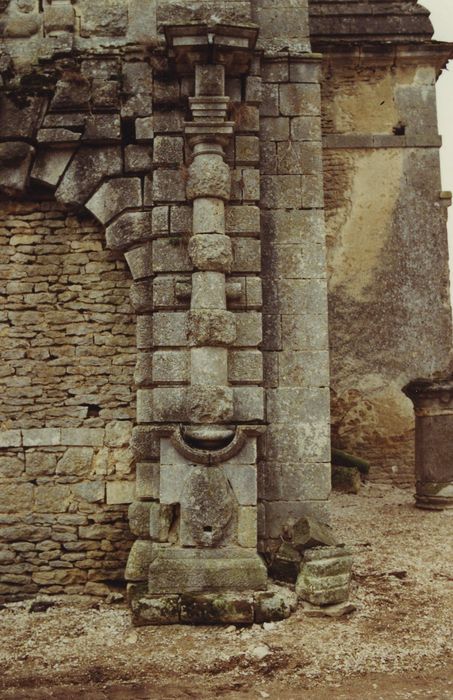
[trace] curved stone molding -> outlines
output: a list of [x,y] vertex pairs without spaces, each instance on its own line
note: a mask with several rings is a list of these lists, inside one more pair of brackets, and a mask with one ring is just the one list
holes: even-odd
[[170,439],[173,446],[178,453],[190,462],[207,465],[220,464],[229,460],[238,455],[244,447],[248,438],[260,435],[265,431],[265,426],[236,426],[234,429],[234,437],[225,447],[215,450],[209,450],[194,447],[188,444],[184,437],[184,426],[180,425],[177,429],[167,429],[166,434],[170,434]]

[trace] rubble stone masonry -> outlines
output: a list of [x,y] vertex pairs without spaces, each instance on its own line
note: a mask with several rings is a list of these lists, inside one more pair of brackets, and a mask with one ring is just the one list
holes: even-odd
[[134,484],[133,458],[129,447],[135,399],[132,377],[135,360],[135,325],[128,294],[130,282],[123,258],[105,250],[105,235],[98,223],[88,216],[74,216],[50,201],[5,203],[0,206],[0,361],[0,463],[0,600],[9,600],[36,592],[103,595],[124,578],[124,567],[131,541],[127,520],[127,505],[132,499]]

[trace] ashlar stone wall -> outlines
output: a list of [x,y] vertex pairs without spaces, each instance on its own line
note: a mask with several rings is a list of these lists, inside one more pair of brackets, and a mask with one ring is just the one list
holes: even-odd
[[38,592],[104,596],[124,578],[124,567],[131,542],[126,510],[134,492],[134,466],[130,446],[135,400],[132,379],[135,357],[135,325],[129,301],[129,276],[123,259],[105,250],[105,233],[91,217],[74,215],[49,200],[0,204],[0,292],[2,303],[0,319],[0,388],[0,600],[12,600]]

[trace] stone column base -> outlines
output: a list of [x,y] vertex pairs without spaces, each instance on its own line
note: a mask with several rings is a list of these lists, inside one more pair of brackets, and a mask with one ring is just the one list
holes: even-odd
[[202,625],[227,624],[248,625],[285,619],[296,609],[297,601],[296,595],[291,590],[273,584],[265,591],[225,591],[194,593],[187,593],[179,595],[150,595],[145,592],[146,587],[139,584],[129,584],[128,589],[129,602],[132,612],[132,621],[135,626],[181,624],[198,624]]
[[446,509],[453,509],[453,483],[437,483],[431,482],[427,483],[417,482],[416,487],[416,493],[415,497],[416,503],[416,507],[423,509],[434,510],[440,511]]

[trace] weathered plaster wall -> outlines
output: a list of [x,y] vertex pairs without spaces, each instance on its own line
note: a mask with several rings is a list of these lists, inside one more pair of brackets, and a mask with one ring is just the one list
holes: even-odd
[[134,413],[133,370],[135,359],[135,323],[128,296],[129,278],[124,262],[105,250],[104,233],[91,217],[75,217],[48,201],[2,204],[0,214],[0,268],[2,304],[0,322],[0,381],[2,398],[0,404],[0,597],[3,601],[35,592],[106,595],[109,590],[104,581],[121,581],[131,538],[127,523],[127,503],[132,500],[134,486],[133,461],[129,444]]
[[386,67],[358,70],[349,66],[327,68],[323,84],[324,160],[328,245],[329,311],[332,384],[332,421],[333,445],[350,451],[370,460],[372,467],[371,478],[413,484],[413,411],[411,403],[401,392],[402,386],[412,378],[441,371],[447,366],[451,344],[451,313],[449,303],[448,258],[445,209],[441,197],[433,68],[409,65],[391,69]]

